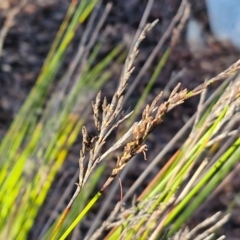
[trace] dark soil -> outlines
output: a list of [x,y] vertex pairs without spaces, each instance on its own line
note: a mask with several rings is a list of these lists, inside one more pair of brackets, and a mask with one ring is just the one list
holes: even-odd
[[[69,5],[69,1],[59,0],[52,0],[50,4],[42,0],[33,0],[16,16],[14,25],[10,30],[5,40],[0,65],[0,139],[2,138],[18,110],[34,84],[56,33]],[[178,80],[186,87],[191,89],[203,82],[207,78],[212,77],[224,70],[239,58],[239,52],[231,46],[224,46],[213,40],[210,31],[204,1],[191,0],[192,6],[192,16],[199,20],[203,26],[206,44],[204,52],[192,54],[186,41],[186,29],[182,35],[163,71],[152,91],[149,101],[162,90],[172,75],[184,69],[184,75]],[[136,30],[148,0],[113,0],[113,8],[106,22],[106,49],[110,48],[117,42],[124,41],[128,44],[127,40]],[[149,35],[141,46],[141,50],[137,60],[135,73],[141,67],[147,57],[162,35],[177,11],[180,1],[176,0],[156,0],[148,21],[159,18],[159,23]],[[195,98],[169,113],[165,120],[157,131],[161,136],[152,136],[149,141],[153,155],[169,141],[196,109],[198,98]],[[208,202],[204,209],[193,218],[192,225],[220,210],[225,210],[229,203],[240,189],[240,178],[236,177],[227,183],[214,200]],[[79,142],[77,142],[71,151],[63,169],[70,169],[67,173],[60,172],[57,178],[64,178],[63,184],[55,183],[52,192],[63,192],[72,175],[77,167],[77,161],[79,154]],[[229,222],[221,229],[221,233],[226,235],[228,239],[240,239],[240,210],[237,206]],[[50,203],[57,199],[57,195],[50,195],[42,211],[41,217],[38,217],[35,229],[38,232],[45,220],[48,216],[52,207]],[[132,105],[148,81],[154,67],[153,65],[146,74],[137,88],[130,101]],[[14,7],[17,1],[3,1],[4,5],[0,9],[0,25],[4,25],[4,20],[9,10]],[[143,163],[138,171],[132,169],[129,182],[124,190],[137,178],[141,169],[145,167],[147,163]],[[113,84],[109,84],[103,91],[109,96],[114,92]],[[170,154],[174,152],[181,144],[175,146]],[[34,231],[30,239],[36,239]],[[164,52],[159,52],[159,58]],[[104,0],[103,5],[109,1]],[[117,81],[118,75],[113,81]]]

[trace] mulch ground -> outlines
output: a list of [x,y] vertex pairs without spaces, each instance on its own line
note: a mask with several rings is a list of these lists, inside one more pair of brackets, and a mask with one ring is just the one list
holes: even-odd
[[[0,140],[3,136],[10,124],[35,82],[48,51],[68,7],[69,1],[59,0],[46,1],[42,0],[32,0],[26,6],[16,17],[14,25],[11,27],[5,40],[0,65]],[[213,40],[211,35],[204,0],[198,1],[191,0],[192,8],[192,17],[196,18],[203,26],[205,41],[205,49],[202,53],[192,54],[186,41],[186,30],[182,35],[171,56],[158,79],[148,100],[152,100],[164,87],[172,75],[184,69],[184,73],[179,80],[184,87],[193,88],[201,83],[207,78],[213,77],[225,69],[239,58],[239,52],[231,46],[222,45]],[[127,40],[136,30],[146,5],[147,0],[113,0],[113,8],[106,22],[107,35],[105,49],[111,48],[116,43]],[[141,50],[136,65],[135,73],[138,71],[176,13],[179,6],[180,0],[156,0],[148,21],[159,18],[159,23],[149,35],[141,46]],[[150,137],[151,153],[154,154],[167,143],[182,126],[186,120],[195,112],[199,98],[195,98],[169,113],[163,123],[158,129],[159,136]],[[240,178],[236,177],[224,187],[217,197],[212,201],[208,202],[203,211],[193,218],[194,223],[205,218],[214,212],[225,209],[240,189]],[[68,174],[65,174],[65,181],[63,185],[55,184],[53,187],[55,195],[50,195],[38,220],[38,227],[45,220],[51,209],[50,200],[57,197],[56,192],[62,192],[71,179],[71,175],[76,170],[79,153],[79,142],[74,145],[63,169],[69,169]],[[230,220],[221,230],[229,239],[240,239],[240,210],[237,206]],[[7,13],[18,2],[3,0],[0,9],[0,26],[3,26]],[[154,67],[153,65],[144,77],[130,101],[133,103],[146,84]],[[132,169],[129,174],[131,179],[129,184],[137,178],[140,171],[146,166],[144,161],[139,170]],[[113,84],[109,84],[103,91],[108,95],[114,92]],[[172,149],[172,153],[179,147],[180,143]],[[35,239],[36,233],[32,233],[31,239]],[[68,60],[61,70],[66,69]],[[116,77],[112,82],[118,81],[118,75]],[[57,179],[64,173],[59,172]],[[108,1],[103,1],[104,6]],[[159,52],[160,58],[163,52]]]

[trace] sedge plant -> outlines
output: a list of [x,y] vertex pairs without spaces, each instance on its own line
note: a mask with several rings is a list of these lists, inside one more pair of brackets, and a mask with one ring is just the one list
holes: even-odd
[[[132,71],[133,59],[137,56],[139,43],[144,37],[147,31],[152,28],[156,21],[151,24],[147,24],[137,40],[133,49],[126,61],[119,85],[110,104],[105,98],[101,104],[100,94],[98,94],[96,100],[92,106],[97,135],[90,138],[86,128],[82,128],[83,140],[79,162],[80,170],[78,187],[76,191],[57,224],[51,236],[51,239],[66,239],[73,229],[80,222],[99,199],[106,189],[121,172],[134,156],[141,153],[146,160],[147,145],[144,143],[149,134],[163,121],[164,117],[168,112],[188,99],[204,92],[209,85],[234,75],[239,69],[239,60],[234,64],[223,72],[192,90],[180,89],[180,83],[176,86],[169,96],[167,100],[160,103],[162,96],[162,92],[157,96],[150,105],[147,105],[142,114],[142,119],[134,123],[126,133],[109,149],[104,153],[99,154],[99,150],[105,143],[107,138],[114,129],[128,117],[131,113],[125,114],[122,112],[122,103],[126,87],[126,83]],[[225,175],[218,172],[225,163],[222,159],[208,165],[208,161],[204,158],[198,169],[194,173],[192,177],[189,176],[196,163],[196,166],[199,160],[208,145],[209,147],[214,141],[214,136],[223,124],[239,106],[239,82],[237,77],[235,84],[231,83],[220,99],[213,106],[217,108],[217,112],[213,113],[208,109],[207,113],[215,117],[212,119],[205,118],[209,121],[202,126],[208,126],[204,130],[200,127],[199,134],[195,134],[195,130],[202,125],[197,121],[190,138],[186,140],[187,150],[185,145],[178,153],[174,155],[169,164],[164,169],[158,184],[152,185],[156,188],[151,189],[145,198],[141,197],[139,205],[137,206],[134,214],[125,214],[126,221],[122,220],[121,225],[110,232],[106,239],[141,239],[169,239],[173,237],[180,236],[182,233],[190,239],[196,234],[196,229],[190,231],[180,228],[186,221],[211,191],[210,189],[194,199],[195,195],[207,184],[209,180],[216,176],[219,182]],[[92,199],[64,233],[61,236],[57,237],[59,231],[76,198],[82,190],[95,166],[105,159],[108,154],[123,146],[123,151],[116,161],[116,165],[112,172],[100,190]],[[210,234],[218,227],[227,220],[227,216],[222,218],[221,224],[211,228]],[[219,218],[219,213],[206,222],[211,224]],[[182,213],[186,205],[193,200],[190,210]],[[200,235],[199,239],[204,239],[209,232],[209,229]],[[238,147],[238,143],[234,143],[234,148],[228,153],[233,154]],[[207,226],[204,224],[197,227],[198,230]],[[184,189],[183,185],[189,177],[189,180]],[[95,235],[86,238],[95,239]],[[236,163],[237,159],[236,157],[232,164]],[[195,135],[200,138],[192,139]],[[99,113],[99,108],[102,112],[101,116]],[[200,123],[206,119],[202,118]],[[143,207],[148,205],[147,209]],[[111,222],[108,222],[111,227]]]
[[[98,64],[93,64],[101,48],[101,43],[97,44],[99,31],[110,9],[108,5],[96,27],[94,29],[99,4],[97,0],[86,1],[72,1],[64,21],[53,44],[36,84],[0,145],[0,202],[1,206],[0,235],[2,239],[27,239],[28,233],[34,225],[34,220],[47,195],[56,174],[66,158],[68,152],[81,130],[83,138],[79,161],[79,172],[74,175],[73,180],[77,179],[76,190],[61,216],[53,225],[49,221],[39,235],[38,239],[66,239],[101,198],[103,194],[131,163],[136,155],[141,155],[147,160],[147,149],[146,140],[162,121],[167,113],[190,98],[201,94],[201,99],[196,113],[183,128],[156,157],[124,196],[106,220],[94,223],[94,228],[87,234],[84,239],[210,239],[218,228],[228,220],[229,214],[217,213],[191,229],[187,223],[199,207],[239,161],[239,114],[240,78],[237,73],[240,68],[240,60],[221,73],[192,90],[181,88],[181,83],[177,84],[164,101],[165,92],[159,93],[152,103],[143,107],[147,95],[166,62],[189,15],[189,3],[183,0],[176,16],[169,27],[167,33],[174,33],[168,48],[163,55],[151,79],[134,111],[127,112],[123,111],[126,100],[131,94],[131,87],[128,83],[134,69],[134,61],[138,54],[139,45],[158,21],[146,25],[147,16],[153,0],[149,2],[125,63],[118,86],[110,102],[99,92],[92,104],[91,108],[78,106],[88,106],[88,103],[111,75],[107,67],[122,50],[122,45],[117,46]],[[164,156],[182,134],[191,128],[192,130],[181,147],[166,163],[142,194],[133,200],[132,208],[122,209],[122,202],[133,197],[134,190],[146,177],[150,171]],[[45,107],[47,93],[61,66],[67,49],[77,29],[87,18],[92,12],[75,56]],[[108,158],[119,149],[121,150],[107,179],[98,192],[91,199],[90,196],[103,172]],[[107,150],[103,150],[112,132],[125,123],[124,131]],[[83,123],[92,109],[96,134],[92,137]],[[224,79],[227,79],[215,93],[207,97],[207,87]],[[169,35],[165,35],[159,42],[157,50],[161,48]],[[153,52],[143,69],[153,61],[156,51]],[[142,78],[141,70],[132,87]],[[142,111],[141,120],[136,120],[137,115]]]
[[[109,11],[111,6],[107,6],[97,25],[93,26],[93,22],[99,17],[97,1],[72,1],[61,26],[40,73],[35,85],[24,103],[5,136],[0,143],[0,216],[0,239],[27,239],[29,232],[32,228],[36,217],[40,208],[44,202],[55,176],[66,158],[68,151],[75,141],[89,111],[87,107],[79,108],[80,103],[90,101],[91,97],[96,94],[104,83],[110,78],[111,73],[105,69],[112,61],[115,57],[119,56],[123,46],[121,45],[117,46],[101,61],[97,64],[93,65],[101,47],[101,43],[97,37]],[[65,74],[56,82],[56,77],[64,60],[66,52],[75,35],[78,28],[82,26],[92,11],[93,11],[81,40],[79,43],[78,50]],[[47,95],[51,90],[53,83],[56,85],[55,90],[47,100]],[[103,171],[99,169],[98,176]],[[90,37],[91,41],[87,41]]]

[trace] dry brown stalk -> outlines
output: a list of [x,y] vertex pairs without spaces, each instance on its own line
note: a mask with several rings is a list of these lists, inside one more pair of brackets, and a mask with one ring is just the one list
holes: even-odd
[[[211,79],[192,91],[188,91],[185,89],[179,91],[180,87],[179,83],[170,95],[168,100],[157,106],[162,96],[161,92],[154,100],[151,105],[147,105],[143,112],[141,121],[134,124],[131,129],[127,132],[128,136],[131,132],[132,139],[126,143],[124,148],[123,153],[117,160],[116,165],[111,174],[101,189],[102,192],[108,187],[115,178],[122,170],[126,165],[136,154],[143,153],[146,159],[146,153],[147,147],[144,143],[144,141],[151,131],[153,131],[155,127],[161,123],[165,114],[172,109],[178,105],[182,103],[187,99],[203,92],[207,86],[225,77],[231,76],[229,75],[236,71],[235,70],[239,68],[239,63],[237,62],[221,74],[212,79]],[[238,87],[237,90],[229,96],[228,93],[228,99],[232,103],[238,93]],[[157,212],[153,212],[152,216],[156,216]],[[125,135],[124,135],[123,139],[127,139]],[[148,219],[157,219],[153,217]],[[143,225],[141,229],[143,229],[145,225]],[[153,225],[154,223],[149,220]]]
[[16,16],[26,5],[28,1],[29,0],[20,0],[20,1],[14,8],[10,9],[7,15],[7,17],[4,23],[3,27],[0,32],[0,59],[2,55],[2,50],[4,42],[5,39],[7,35],[10,28],[14,25],[14,21]]
[[187,93],[187,89],[177,92],[180,87],[179,83],[172,92],[168,100],[157,106],[162,96],[162,92],[154,99],[151,105],[147,105],[143,112],[142,116],[142,120],[135,124],[132,133],[132,140],[125,145],[122,156],[118,158],[115,168],[112,171],[111,175],[105,183],[101,190],[104,191],[108,185],[109,185],[125,166],[129,160],[133,158],[136,154],[143,153],[146,160],[146,156],[147,146],[143,143],[147,137],[162,121],[163,116],[171,109],[180,104],[186,99]]
[[[61,227],[73,204],[89,177],[94,168],[106,157],[106,153],[101,155],[102,148],[111,132],[116,128],[127,118],[132,114],[130,113],[125,115],[122,109],[124,95],[128,80],[133,70],[134,70],[133,63],[138,53],[138,48],[141,42],[145,37],[147,33],[151,30],[158,21],[158,19],[152,23],[146,25],[136,42],[131,53],[127,57],[117,90],[113,96],[111,103],[108,103],[105,97],[101,105],[101,93],[98,94],[96,98],[95,103],[93,101],[92,105],[94,116],[94,120],[97,132],[96,136],[91,137],[85,127],[82,128],[83,141],[82,142],[82,148],[80,151],[79,165],[80,169],[79,178],[75,192],[64,211],[59,220],[54,230],[52,235],[52,239],[55,238],[58,231]],[[102,114],[100,117],[100,110],[102,110]]]
[[178,34],[180,34],[181,28],[181,27],[176,26],[179,21],[183,23],[187,16],[190,10],[190,6],[187,0],[182,0],[178,10],[176,14],[167,28],[164,32],[159,41],[150,55],[146,60],[146,61],[143,66],[140,70],[133,82],[127,89],[126,98],[124,99],[125,103],[126,101],[134,90],[146,72],[153,62],[153,61],[163,46],[163,45],[171,35],[174,30],[173,38],[172,36],[172,42],[171,47],[175,44],[178,39]]
[[[97,165],[106,158],[109,154],[120,147],[124,146],[123,153],[118,158],[115,166],[111,174],[99,192],[103,192],[112,182],[115,178],[124,168],[129,161],[136,155],[142,152],[146,160],[147,146],[143,143],[147,137],[162,121],[165,114],[188,99],[201,93],[210,85],[218,81],[233,75],[236,71],[240,69],[240,60],[238,61],[225,71],[194,89],[195,90],[189,91],[186,89],[180,90],[180,84],[177,85],[169,96],[168,100],[160,104],[162,93],[157,96],[150,105],[147,105],[143,112],[141,120],[133,124],[131,128],[111,147],[104,153],[101,152],[103,147],[112,131],[118,127],[123,121],[131,115],[131,113],[125,114],[122,109],[125,92],[128,80],[134,69],[133,62],[138,53],[138,48],[141,42],[145,37],[147,32],[158,22],[156,21],[151,24],[146,25],[135,44],[132,51],[128,56],[120,79],[119,85],[110,103],[108,103],[105,97],[102,103],[101,98],[101,92],[97,96],[95,102],[92,103],[92,107],[94,116],[94,121],[96,128],[96,135],[92,137],[84,126],[82,129],[82,133],[83,137],[82,148],[80,151],[79,166],[80,167],[79,180],[76,190],[65,210],[65,214],[69,211],[73,203],[88,179],[90,175]],[[61,225],[64,219],[61,219]],[[230,101],[234,101],[232,97]]]
[[[190,14],[190,5],[187,0],[183,0],[180,5],[178,11],[172,21],[169,25],[151,54],[138,74],[136,78],[132,84],[127,88],[127,92],[124,98],[124,102],[125,104],[130,94],[136,85],[139,81],[146,70],[151,64],[156,55],[162,47],[164,42],[166,42],[169,37],[171,44],[170,42],[171,49],[174,47],[178,40],[184,26]],[[104,203],[103,207],[99,212],[94,222],[88,232],[89,235],[91,235],[99,222],[99,221],[106,209],[113,195],[117,188],[115,184],[112,190],[107,199]],[[105,153],[103,155],[108,155],[109,152],[113,152],[125,143],[131,140],[129,135],[133,133],[136,123],[129,129],[128,134],[126,134]],[[175,84],[178,80],[181,75],[183,74],[184,70],[182,70],[176,75],[172,78],[170,80],[163,91],[164,97],[168,97],[170,94],[170,90]],[[145,22],[153,1],[148,1],[148,4],[146,8],[137,32],[134,38],[133,44],[139,35],[139,33],[145,24],[142,24]],[[130,168],[131,164],[127,164],[124,168],[125,172],[121,174],[121,179],[123,180],[127,173],[129,168]]]
[[[145,139],[151,131],[153,131],[156,126],[161,123],[163,118],[165,114],[173,108],[180,104],[185,100],[202,92],[205,91],[205,87],[223,78],[223,76],[228,76],[240,67],[238,63],[233,65],[221,74],[214,78],[206,82],[200,87],[188,92],[186,89],[179,91],[180,85],[179,83],[169,97],[169,99],[158,106],[158,102],[159,102],[161,98],[162,94],[161,92],[154,100],[151,105],[147,105],[142,115],[142,120],[134,124],[132,130],[132,140],[127,143],[124,148],[123,154],[118,158],[115,168],[113,170],[111,175],[105,183],[101,190],[104,191],[130,160],[133,156],[139,153],[143,153],[145,158],[145,151],[147,150],[147,146],[143,144]],[[229,111],[230,112],[239,107],[239,102],[237,98],[239,94],[239,82],[237,81],[226,90],[224,96],[219,100],[221,103],[221,109],[216,108],[220,111],[223,110],[224,106],[233,104]],[[151,216],[156,216],[156,214],[160,214],[162,220],[163,215],[154,211],[147,222],[147,223],[143,225],[139,232],[143,231],[144,227],[151,223],[154,227],[157,224],[153,222],[157,219]],[[221,220],[216,226],[218,226],[226,221],[225,217],[222,222]],[[225,121],[230,118],[227,113],[225,118],[222,120]],[[194,182],[198,176],[198,174],[191,180]],[[153,236],[157,235],[157,230],[153,232]],[[211,118],[214,116],[215,119],[215,114],[210,114]],[[128,228],[131,226],[128,222]],[[131,225],[136,227],[136,224]],[[133,219],[134,222],[137,219]],[[210,228],[211,231],[214,228]]]
[[[136,57],[138,53],[138,49],[139,45],[144,38],[146,34],[157,22],[155,21],[151,24],[147,24],[140,35],[134,47],[132,53],[128,57],[125,64],[124,69],[121,76],[119,85],[112,99],[111,103],[107,102],[105,97],[101,106],[101,93],[98,94],[96,98],[95,103],[92,103],[92,106],[94,114],[94,120],[97,131],[97,135],[91,138],[84,127],[82,131],[83,135],[83,141],[82,148],[80,152],[79,167],[80,165],[79,186],[81,189],[86,182],[94,168],[106,157],[106,154],[101,154],[101,150],[111,132],[116,128],[127,118],[132,114],[130,113],[125,115],[122,110],[122,106],[125,90],[127,86],[127,82],[134,68],[133,66],[133,62]],[[85,159],[88,154],[87,168],[86,166],[86,170],[84,166]],[[102,116],[100,116],[100,109],[102,109]],[[110,153],[108,150],[108,154]]]

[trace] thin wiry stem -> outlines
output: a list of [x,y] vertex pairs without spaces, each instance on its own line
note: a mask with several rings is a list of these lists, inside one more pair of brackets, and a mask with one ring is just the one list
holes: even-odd
[[[96,127],[98,132],[96,136],[92,138],[89,138],[86,128],[83,128],[83,146],[80,152],[80,156],[79,163],[80,167],[79,186],[83,186],[86,182],[90,174],[99,162],[103,160],[102,156],[106,157],[106,154],[100,154],[102,148],[105,143],[107,138],[115,128],[128,117],[132,113],[125,115],[122,110],[122,103],[124,94],[127,84],[127,82],[133,70],[133,62],[136,57],[138,53],[138,49],[139,45],[145,37],[146,33],[158,22],[156,21],[151,24],[146,25],[135,45],[132,53],[128,57],[125,64],[124,69],[121,76],[119,85],[112,99],[111,103],[107,103],[106,97],[104,100],[102,106],[102,110],[103,112],[101,118],[99,113],[100,103],[100,93],[97,97],[95,103],[93,103],[93,109]],[[89,158],[87,162],[87,170],[84,169],[84,162],[88,151],[89,153]]]
[[[186,228],[180,230],[171,238],[168,240],[193,240],[191,239],[202,240],[213,239],[214,235],[215,235],[214,232],[219,228],[226,223],[229,218],[229,215],[222,216],[221,212],[217,212],[217,213],[198,224],[195,228],[190,231],[188,227],[184,227]],[[218,240],[223,239],[225,239],[225,236],[221,236]],[[198,233],[199,231],[203,231],[203,233],[199,235]]]
[[[229,218],[229,214],[226,215],[222,217],[220,214],[221,213],[216,213],[216,214],[205,220],[201,223],[198,226],[199,229],[204,228],[213,223],[216,222],[216,223],[201,234],[199,235],[194,239],[199,240],[206,238],[209,234],[210,235],[219,228],[227,222]],[[190,237],[189,239],[191,239],[191,236],[194,236],[191,232],[189,233]]]
[[[124,121],[129,114],[125,115],[122,109],[122,105],[124,93],[127,86],[127,82],[134,68],[133,66],[133,62],[136,57],[138,53],[138,48],[141,42],[145,37],[147,33],[152,29],[157,22],[157,20],[152,23],[146,25],[136,42],[132,52],[128,56],[126,60],[122,74],[120,80],[119,85],[112,99],[111,103],[107,102],[105,97],[101,106],[100,101],[101,93],[97,95],[95,103],[92,103],[93,110],[95,119],[94,121],[96,125],[97,135],[93,137],[89,135],[89,134],[85,126],[82,129],[83,140],[82,143],[82,148],[80,151],[79,165],[80,169],[79,178],[79,183],[77,184],[77,188],[59,220],[54,230],[52,236],[53,240],[56,236],[57,232],[61,227],[73,204],[77,197],[80,193],[82,188],[88,179],[90,175],[93,170],[102,159],[100,158],[101,154],[100,153],[102,148],[105,143],[107,138],[114,129],[123,121]],[[102,116],[100,116],[99,108],[102,107]],[[87,166],[85,170],[85,164],[85,162],[87,162]]]
[[[101,222],[101,220],[109,208],[109,204],[110,205],[112,200],[115,196],[119,188],[119,184],[116,180],[109,190],[107,195],[104,200],[101,206],[101,207],[97,213],[96,218],[95,216],[94,221],[91,225],[91,226],[86,235],[86,238],[83,240],[92,239],[93,234]],[[119,175],[119,177],[123,182],[124,180],[134,163],[134,159],[132,159],[129,163]],[[102,223],[100,228],[102,229]],[[100,232],[102,231],[100,230],[99,230]],[[122,205],[122,202],[121,203]]]
[[130,53],[133,49],[134,45],[137,40],[143,29],[146,25],[147,20],[151,10],[152,6],[154,2],[154,0],[149,0],[144,11],[143,15],[138,28],[136,33],[133,39],[132,44],[130,48]]
[[[132,53],[130,53],[126,61],[120,80],[119,85],[110,103],[108,103],[105,97],[101,105],[101,93],[97,95],[95,103],[92,104],[94,115],[94,120],[97,132],[96,136],[90,136],[86,128],[82,128],[83,141],[80,153],[79,166],[80,166],[79,181],[77,185],[77,189],[67,207],[66,210],[69,210],[94,168],[104,159],[102,156],[107,157],[106,153],[101,154],[101,150],[111,132],[123,121],[131,114],[125,115],[122,110],[123,99],[127,85],[127,82],[133,70],[133,62],[137,55],[140,42],[144,39],[146,34],[156,23],[156,21],[151,24],[148,24],[140,35],[133,49]],[[116,177],[125,167],[128,162],[137,154],[142,153],[146,159],[147,146],[143,143],[147,137],[162,121],[165,114],[188,99],[201,93],[211,84],[233,74],[236,70],[240,68],[240,61],[234,64],[225,71],[214,78],[207,81],[190,92],[186,89],[180,90],[180,83],[175,87],[166,101],[159,103],[162,97],[162,92],[157,96],[150,105],[147,105],[142,114],[142,119],[138,122],[134,123],[130,129],[115,145],[119,147],[124,145],[123,153],[119,156],[110,176],[104,184],[100,191],[101,194],[112,182]],[[235,99],[235,95],[237,92],[232,91],[227,100],[230,105]],[[99,108],[103,111],[100,116]],[[106,152],[109,153],[114,150],[108,151]]]
[[[141,174],[139,177],[130,188],[123,198],[123,201],[125,201],[136,191],[137,187],[141,184],[151,171],[162,159],[166,154],[172,147],[187,131],[193,124],[196,116],[196,112],[180,130],[170,141],[165,147],[155,158],[147,167]],[[227,81],[226,79],[225,81],[208,99],[204,104],[202,108],[203,110],[204,111],[218,94],[222,92],[222,91],[229,83],[232,79],[232,77],[229,77]]]
[[143,66],[136,77],[131,85],[130,87],[129,85],[124,101],[124,105],[134,90],[144,74],[145,74],[147,70],[151,65],[153,61],[156,56],[160,51],[163,45],[167,39],[168,39],[172,32],[174,28],[177,23],[181,18],[183,16],[184,10],[187,7],[189,7],[188,1],[186,0],[184,0],[182,1],[177,13],[173,19],[170,24],[164,32],[163,36],[161,38],[156,46],[150,55],[147,59]]
[[2,28],[0,32],[0,58],[1,60],[3,46],[4,42],[10,28],[14,25],[14,21],[17,14],[25,7],[28,2],[28,0],[20,0],[20,1],[14,8],[10,9],[7,15],[7,17]]
[[202,111],[202,108],[205,100],[206,98],[207,90],[208,89],[204,90],[200,96],[200,100],[198,106],[196,114],[195,122],[194,123],[193,128],[194,130],[196,126],[199,121]]
[[199,176],[203,170],[207,165],[208,164],[208,160],[206,159],[204,159],[200,166],[198,168],[195,172],[191,179],[190,179],[185,187],[181,193],[178,197],[176,201],[176,203],[181,201],[189,192],[193,185],[195,184],[196,180]]

